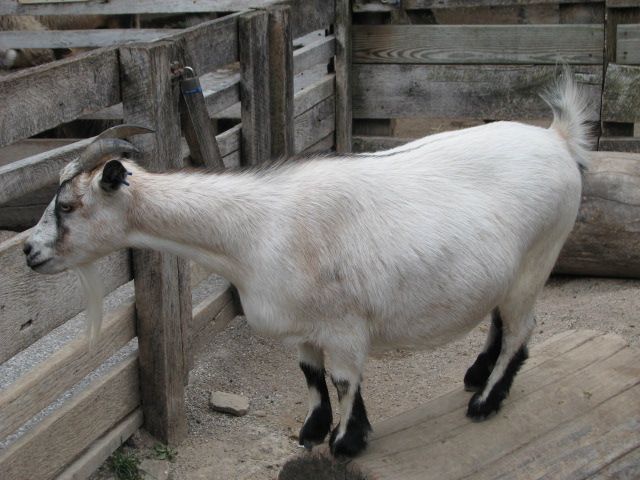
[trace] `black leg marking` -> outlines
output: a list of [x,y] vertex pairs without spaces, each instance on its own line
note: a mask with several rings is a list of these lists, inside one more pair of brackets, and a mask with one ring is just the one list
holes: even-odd
[[503,326],[501,317],[497,307],[492,314],[492,327],[493,337],[487,351],[479,354],[473,365],[466,372],[464,379],[465,390],[474,392],[481,391],[484,387],[491,373],[501,351]]
[[314,390],[320,395],[320,403],[306,420],[299,434],[299,444],[308,449],[323,442],[331,427],[332,423],[332,412],[328,390],[325,379],[325,369],[318,369],[304,363],[300,363],[300,367],[305,376],[309,390]]
[[[372,429],[368,419],[363,399],[362,399],[360,387],[358,387],[353,399],[353,403],[350,415],[347,421],[345,433],[339,439],[340,425],[336,426],[332,432],[329,442],[331,451],[334,456],[341,457],[353,457],[359,454],[366,448],[368,436]],[[345,381],[334,381],[339,397],[342,400],[348,393],[349,387],[349,383]]]
[[500,409],[502,401],[507,397],[515,376],[528,357],[528,352],[527,347],[523,345],[511,359],[503,376],[493,387],[485,402],[480,401],[481,392],[475,393],[468,404],[467,416],[475,420],[484,420],[492,414]]

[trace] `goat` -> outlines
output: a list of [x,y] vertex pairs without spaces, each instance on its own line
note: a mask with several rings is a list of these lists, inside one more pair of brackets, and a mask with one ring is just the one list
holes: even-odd
[[[28,265],[37,272],[54,273],[91,262],[119,248],[134,247],[166,251],[201,262],[236,285],[249,325],[260,334],[278,336],[298,347],[300,364],[309,388],[309,410],[299,436],[300,444],[309,448],[324,441],[332,426],[332,413],[325,376],[325,356],[339,399],[341,419],[330,435],[330,448],[335,456],[353,456],[365,449],[370,428],[360,387],[365,360],[372,349],[439,346],[470,330],[491,312],[494,317],[485,347],[464,377],[465,387],[473,392],[466,415],[480,421],[498,410],[527,355],[527,342],[536,322],[532,308],[574,223],[581,198],[581,166],[587,166],[589,139],[585,125],[586,105],[568,72],[545,97],[555,116],[549,129],[512,122],[501,122],[430,136],[384,152],[308,159],[267,168],[234,172],[200,172],[150,173],[126,157],[137,149],[120,138],[98,138],[81,157],[64,168],[58,192],[24,246]],[[125,125],[105,134],[114,137],[146,131]]]

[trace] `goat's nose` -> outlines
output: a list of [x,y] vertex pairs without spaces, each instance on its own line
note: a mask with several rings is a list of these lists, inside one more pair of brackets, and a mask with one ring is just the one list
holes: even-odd
[[25,255],[29,255],[33,248],[31,244],[27,242],[26,241],[23,247],[23,252]]

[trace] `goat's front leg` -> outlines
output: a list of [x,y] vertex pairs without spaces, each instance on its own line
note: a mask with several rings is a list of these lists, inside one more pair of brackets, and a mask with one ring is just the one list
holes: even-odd
[[322,350],[308,343],[303,343],[298,346],[300,367],[305,376],[309,392],[309,410],[303,426],[299,434],[299,444],[310,450],[314,445],[321,444],[331,428],[332,422],[332,411],[325,376],[324,359]]
[[362,358],[353,358],[361,355],[341,355],[337,359],[332,358],[332,382],[336,388],[340,404],[341,421],[333,430],[329,441],[331,452],[336,456],[354,457],[366,448],[368,436],[371,431],[371,426],[369,422],[360,389],[361,375],[365,355],[363,353]]

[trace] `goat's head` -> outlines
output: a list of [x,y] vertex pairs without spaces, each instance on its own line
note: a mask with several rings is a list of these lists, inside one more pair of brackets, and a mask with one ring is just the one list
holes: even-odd
[[104,131],[90,143],[77,159],[68,164],[61,172],[58,191],[24,245],[24,250],[28,266],[40,273],[57,273],[69,268],[90,263],[102,256],[124,246],[123,242],[127,232],[126,212],[132,196],[126,189],[128,172],[125,159],[138,150],[123,138],[133,135],[153,132],[147,128],[128,125],[121,125]]

